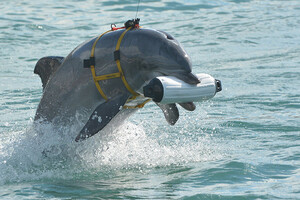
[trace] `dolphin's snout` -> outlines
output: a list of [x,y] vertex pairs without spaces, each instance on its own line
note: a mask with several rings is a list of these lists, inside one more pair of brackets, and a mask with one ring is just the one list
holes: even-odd
[[194,85],[198,85],[196,84],[200,83],[200,81],[193,73],[189,72],[190,73],[183,73],[173,74],[174,76],[183,81],[189,84]]

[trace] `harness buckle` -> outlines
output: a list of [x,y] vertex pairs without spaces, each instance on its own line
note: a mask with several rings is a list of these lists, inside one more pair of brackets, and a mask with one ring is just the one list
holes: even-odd
[[84,59],[84,68],[91,68],[89,67],[93,65],[94,67],[95,65],[95,57],[91,57],[88,59]]
[[120,50],[116,50],[115,52],[114,50],[114,59],[115,61],[120,60]]

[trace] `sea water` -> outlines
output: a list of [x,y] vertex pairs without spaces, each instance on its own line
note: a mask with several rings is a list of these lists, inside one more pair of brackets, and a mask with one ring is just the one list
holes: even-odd
[[0,199],[300,199],[300,1],[294,0],[285,1],[225,0],[208,1],[204,0],[141,0],[138,14],[142,27],[163,30],[174,36],[184,47],[192,60],[194,73],[207,73],[222,81],[223,91],[219,93],[210,101],[196,103],[197,108],[193,113],[180,109],[180,118],[175,126],[169,126],[165,120],[161,111],[155,104],[150,103],[133,115],[120,127],[109,132],[98,134],[86,141],[79,143],[70,140],[68,134],[77,134],[75,130],[62,126],[60,131],[67,134],[58,134],[49,123],[38,127],[43,134],[38,134],[36,128],[32,127],[34,115],[42,94],[42,85],[39,77],[32,72],[38,59],[44,56],[66,56],[80,43],[100,34],[109,29],[112,22],[120,26],[126,21],[136,16],[138,0],[114,1],[108,0],[66,1],[50,0],[46,1],[28,0],[2,1],[0,6]]

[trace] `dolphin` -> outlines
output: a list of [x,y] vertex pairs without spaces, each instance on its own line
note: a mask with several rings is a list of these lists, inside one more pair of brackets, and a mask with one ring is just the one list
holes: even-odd
[[[102,97],[98,91],[89,68],[84,67],[84,61],[90,58],[92,46],[97,38],[96,36],[76,47],[67,57],[52,56],[40,58],[37,63],[33,72],[40,76],[43,86],[43,94],[37,109],[35,117],[35,121],[47,121],[57,125],[67,125],[77,113],[81,113],[83,117],[80,118],[84,125],[75,137],[75,141],[81,141],[99,132],[117,116],[121,115],[123,120],[137,109],[125,109],[123,107],[132,95],[127,89],[120,78],[116,78],[98,81],[107,97],[107,101]],[[133,90],[138,93],[142,93],[142,89],[149,81],[158,76],[174,76],[190,84],[197,84],[201,81],[192,73],[191,60],[179,42],[172,36],[165,32],[152,29],[139,28],[135,28],[126,32],[121,43],[119,56],[124,75],[128,83]],[[116,45],[120,36],[125,30],[123,29],[104,34],[97,43],[95,49],[95,70],[97,75],[109,74],[118,72],[114,57],[114,53]],[[176,104],[162,104],[156,103],[161,108],[168,123],[174,125],[180,116]],[[191,102],[179,103],[184,108],[190,111],[195,110],[195,105]]]

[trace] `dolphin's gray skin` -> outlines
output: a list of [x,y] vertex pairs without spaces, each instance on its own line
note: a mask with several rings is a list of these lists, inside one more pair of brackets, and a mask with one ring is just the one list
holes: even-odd
[[[85,116],[82,120],[85,125],[76,137],[76,141],[82,140],[95,134],[101,130],[118,114],[124,113],[123,117],[137,109],[121,109],[131,95],[122,82],[121,78],[115,78],[99,82],[102,89],[109,99],[105,101],[98,91],[92,78],[91,69],[83,67],[85,59],[89,59],[92,47],[96,37],[80,45],[71,52],[66,58],[58,57],[47,57],[40,59],[36,65],[34,72],[40,75],[43,84],[44,92],[36,113],[35,120],[45,120],[55,124],[61,125],[69,123],[72,118],[78,112]],[[188,56],[177,40],[170,35],[164,32],[150,29],[133,29],[126,33],[121,43],[120,50],[120,62],[126,79],[133,90],[139,92],[145,84],[155,77],[165,75],[174,76],[190,84],[196,84],[200,82],[191,72],[191,62]],[[107,33],[98,41],[95,51],[95,59],[96,63],[95,68],[97,75],[103,75],[118,72],[114,57],[114,53],[118,39],[124,30],[120,30]],[[157,104],[163,111],[168,123],[172,125],[175,124],[179,116],[178,110],[175,104],[164,105]],[[191,111],[195,109],[195,105],[191,102],[179,104],[184,108]]]

